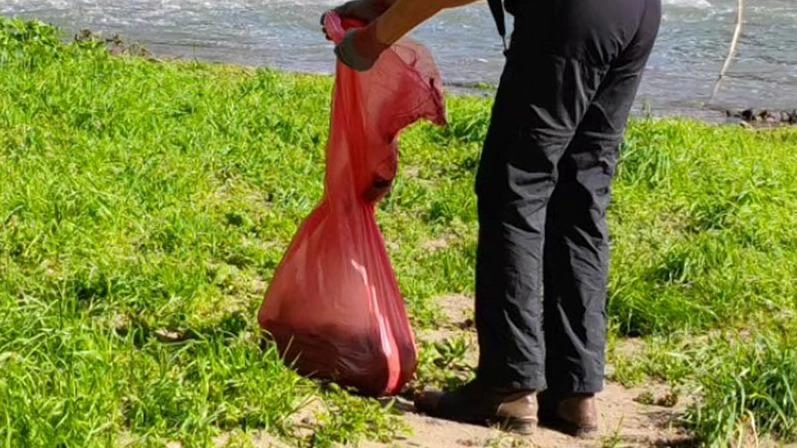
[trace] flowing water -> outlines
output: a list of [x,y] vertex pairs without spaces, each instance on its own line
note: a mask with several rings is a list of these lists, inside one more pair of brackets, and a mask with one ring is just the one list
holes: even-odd
[[[268,66],[294,71],[330,73],[334,63],[331,45],[320,33],[319,18],[322,12],[337,3],[330,0],[44,0],[0,0],[0,14],[41,20],[55,24],[72,33],[84,28],[110,35],[119,34],[127,40],[140,43],[157,55],[228,62],[253,66]],[[755,107],[777,109],[797,109],[797,0],[746,0],[744,27],[737,53],[719,93],[709,109],[705,105],[728,50],[736,21],[736,0],[664,0],[664,16],[659,39],[650,61],[637,103],[637,112],[644,105],[657,114],[711,115],[710,109]],[[500,41],[485,3],[479,2],[464,8],[444,12],[415,31],[413,35],[432,50],[448,84],[461,86],[481,83],[496,84],[503,61]]]

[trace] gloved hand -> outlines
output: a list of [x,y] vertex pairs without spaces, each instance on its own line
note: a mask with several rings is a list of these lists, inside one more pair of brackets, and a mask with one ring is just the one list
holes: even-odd
[[389,46],[377,40],[375,24],[371,24],[363,28],[348,31],[341,42],[335,48],[335,53],[340,61],[351,68],[358,71],[367,71],[373,66],[380,56]]
[[[351,0],[331,10],[341,17],[355,19],[360,21],[367,25],[377,18],[388,9],[394,0]],[[322,14],[320,21],[323,31],[327,39],[330,39],[324,25],[326,15],[329,11]]]

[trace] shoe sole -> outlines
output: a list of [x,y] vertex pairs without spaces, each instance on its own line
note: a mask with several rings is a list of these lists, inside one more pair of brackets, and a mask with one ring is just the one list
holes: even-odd
[[492,427],[496,427],[502,431],[520,435],[530,435],[534,433],[538,425],[536,419],[522,419],[511,417],[500,417],[496,416],[486,417],[473,417],[446,415],[434,412],[422,412],[430,417],[459,423],[483,426]]
[[555,414],[539,415],[539,425],[543,427],[557,431],[568,435],[577,438],[587,439],[593,437],[597,432],[599,428],[590,426],[588,427],[578,425],[562,418]]
[[536,419],[532,420],[528,420],[513,418],[493,418],[491,424],[497,426],[502,431],[519,435],[527,436],[533,434],[537,427],[537,423]]

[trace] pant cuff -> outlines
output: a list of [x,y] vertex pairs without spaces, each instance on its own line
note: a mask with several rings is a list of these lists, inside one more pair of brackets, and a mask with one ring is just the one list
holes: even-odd
[[487,386],[496,388],[523,391],[541,391],[547,388],[546,380],[543,374],[534,374],[527,376],[518,374],[514,372],[493,372],[478,368],[476,376],[478,381]]
[[586,381],[584,382],[578,382],[567,385],[548,385],[547,391],[555,395],[589,394],[597,394],[603,391],[604,387],[604,383],[602,381],[598,382]]

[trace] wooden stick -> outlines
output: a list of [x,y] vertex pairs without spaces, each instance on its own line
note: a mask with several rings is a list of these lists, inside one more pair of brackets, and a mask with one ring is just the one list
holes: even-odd
[[739,37],[741,33],[743,20],[744,0],[738,0],[737,13],[737,19],[736,26],[730,47],[728,55],[721,70],[718,78],[716,82],[711,96],[708,103],[712,102],[720,87],[721,82],[724,77],[726,72],[729,67],[737,48]]

